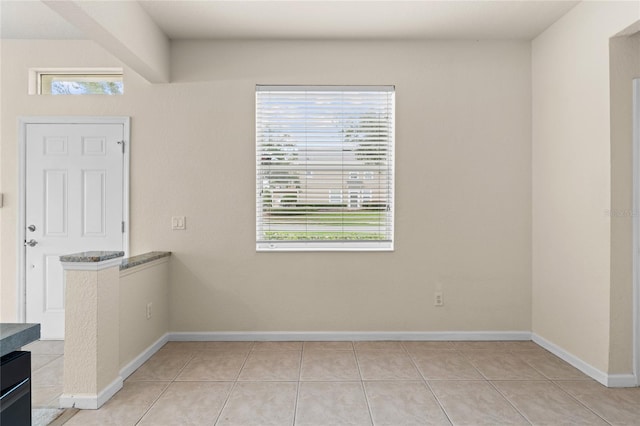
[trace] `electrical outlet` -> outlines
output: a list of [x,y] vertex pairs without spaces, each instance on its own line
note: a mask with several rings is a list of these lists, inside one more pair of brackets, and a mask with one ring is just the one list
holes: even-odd
[[438,306],[439,307],[444,305],[443,292],[439,291],[436,291],[434,294],[434,306]]
[[152,302],[148,302],[146,306],[146,318],[149,319],[151,318],[152,314]]

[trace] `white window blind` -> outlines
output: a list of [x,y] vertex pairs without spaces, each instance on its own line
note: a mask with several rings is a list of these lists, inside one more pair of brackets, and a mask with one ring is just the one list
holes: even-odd
[[350,86],[346,87],[324,86],[256,86],[256,250],[393,250],[394,148],[394,115],[395,99],[393,86]]

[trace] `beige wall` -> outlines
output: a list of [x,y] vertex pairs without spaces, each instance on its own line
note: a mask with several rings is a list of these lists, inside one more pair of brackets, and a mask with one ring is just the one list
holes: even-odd
[[[532,256],[533,332],[604,372],[612,372],[621,368],[618,364],[610,364],[610,340],[612,336],[612,313],[622,307],[624,320],[628,320],[630,299],[623,300],[611,289],[612,267],[628,268],[629,264],[612,263],[612,222],[608,212],[613,207],[612,189],[611,162],[619,160],[617,152],[611,152],[609,49],[609,38],[640,18],[638,2],[582,2],[532,42],[533,134],[532,146],[533,190]],[[630,373],[629,359],[625,356],[623,372]],[[629,335],[625,335],[625,348],[630,348]],[[632,283],[625,281],[627,289]]]
[[[120,351],[119,364],[120,370],[127,365],[169,331],[169,296],[170,258],[164,258],[153,262],[121,271],[119,283],[120,302],[119,307],[120,313],[119,347]],[[152,318],[146,319],[146,307],[148,302],[152,303]]]
[[63,398],[76,397],[96,396],[118,378],[119,368],[119,321],[118,317],[119,301],[119,274],[118,265],[97,271],[73,270],[65,270],[67,313],[65,317],[65,344],[64,348],[65,358]]
[[[436,331],[531,330],[531,156],[531,50],[528,42],[182,42],[172,44],[172,84],[149,85],[127,69],[125,96],[73,98],[27,96],[27,68],[31,66],[116,66],[121,64],[90,42],[46,42],[2,41],[2,191],[8,194],[2,217],[2,319],[13,319],[15,310],[16,120],[18,115],[132,115],[131,190],[132,254],[161,249],[172,251],[170,326],[172,331]],[[396,252],[390,253],[255,253],[254,88],[255,84],[396,84],[397,96]],[[170,231],[170,216],[186,215],[187,231]],[[433,307],[433,291],[440,285],[444,291],[445,307]]]

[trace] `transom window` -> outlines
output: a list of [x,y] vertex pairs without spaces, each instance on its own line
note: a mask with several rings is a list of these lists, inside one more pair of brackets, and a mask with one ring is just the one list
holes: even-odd
[[256,86],[256,246],[258,251],[281,250],[393,250],[394,170],[394,119],[395,97],[393,86],[309,86]]
[[54,68],[50,69],[30,69],[30,77],[29,94],[54,95],[120,95],[124,93],[124,89],[123,72],[121,68]]

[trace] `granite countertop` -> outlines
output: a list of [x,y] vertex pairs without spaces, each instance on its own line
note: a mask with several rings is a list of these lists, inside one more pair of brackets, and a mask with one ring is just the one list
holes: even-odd
[[0,323],[0,356],[3,356],[14,351],[18,350],[22,347],[32,342],[40,339],[40,324],[18,323]]
[[[108,260],[116,259],[124,256],[124,252],[120,251],[89,251],[60,256],[60,262],[79,263],[96,263]],[[155,260],[170,256],[171,252],[155,251],[123,259],[119,269],[123,270],[151,262]]]
[[84,252],[60,256],[60,262],[74,262],[83,263],[96,262],[100,262],[124,256],[124,251],[88,251]]
[[122,263],[120,266],[120,270],[124,270],[130,268],[150,262],[159,259],[170,256],[171,252],[154,251],[140,255],[135,256],[128,258],[123,259]]

